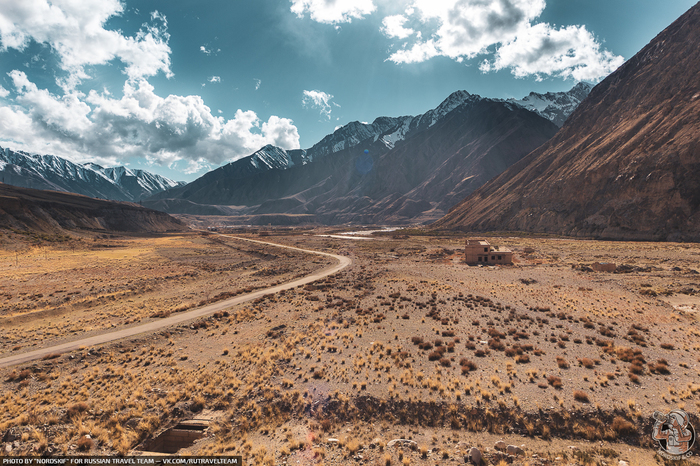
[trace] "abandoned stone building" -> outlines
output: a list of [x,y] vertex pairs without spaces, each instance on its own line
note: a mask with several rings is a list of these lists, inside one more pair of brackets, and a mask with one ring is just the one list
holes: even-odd
[[470,265],[509,265],[513,263],[513,252],[509,249],[492,245],[484,239],[467,239],[465,245],[465,262]]

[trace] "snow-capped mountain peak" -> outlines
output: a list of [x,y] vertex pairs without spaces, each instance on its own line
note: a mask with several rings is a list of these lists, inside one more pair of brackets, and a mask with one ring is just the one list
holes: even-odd
[[570,90],[566,92],[548,92],[544,94],[532,92],[527,96],[522,99],[509,99],[506,101],[532,111],[549,120],[561,127],[568,117],[593,88],[592,84],[584,82],[579,82]]
[[161,191],[184,184],[143,170],[135,170],[124,167],[116,167],[106,168],[94,163],[77,164],[58,156],[30,154],[22,151],[13,151],[8,148],[0,148],[0,171],[6,183],[22,187],[57,190],[77,193],[98,198],[125,201],[136,201]]

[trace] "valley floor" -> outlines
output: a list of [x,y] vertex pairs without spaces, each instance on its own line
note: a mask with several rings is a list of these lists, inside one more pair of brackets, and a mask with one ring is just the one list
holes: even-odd
[[[514,249],[517,263],[509,267],[469,267],[463,262],[461,237],[404,236],[398,231],[360,240],[338,238],[339,231],[326,230],[249,233],[251,238],[350,256],[354,264],[335,275],[309,285],[274,294],[160,332],[0,370],[0,454],[126,453],[154,448],[153,438],[188,418],[207,427],[202,437],[178,453],[242,455],[246,464],[463,464],[472,447],[478,448],[488,465],[503,461],[518,464],[651,464],[660,461],[651,434],[653,412],[684,408],[699,429],[700,387],[700,244],[604,242],[525,237],[491,238],[491,242]],[[329,265],[330,259],[201,233],[144,239],[129,238],[99,239],[80,249],[43,245],[18,253],[3,243],[0,299],[3,333],[0,339],[0,357],[155,319],[239,293],[286,281]],[[498,440],[523,449],[514,457],[494,448]],[[593,272],[595,262],[616,264],[616,272]]]

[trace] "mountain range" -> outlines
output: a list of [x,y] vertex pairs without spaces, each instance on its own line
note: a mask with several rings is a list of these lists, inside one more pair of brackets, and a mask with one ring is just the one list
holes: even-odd
[[93,163],[77,164],[63,158],[51,155],[35,155],[0,147],[0,178],[4,183],[20,187],[78,193],[95,198],[137,202],[158,192],[185,184],[142,170],[121,167],[105,168]]
[[563,120],[592,87],[580,82],[568,92],[540,94],[533,93],[521,100],[488,99],[462,91],[454,92],[437,107],[418,116],[380,117],[370,123],[352,122],[338,129],[307,150],[287,150],[268,145],[251,155],[218,168],[188,184],[158,193],[145,201],[146,206],[172,213],[207,214],[240,216],[244,223],[269,222],[295,223],[302,219],[326,224],[353,223],[424,223],[439,219],[454,205],[485,182],[552,137],[559,127],[554,123]]
[[526,231],[612,239],[700,241],[700,79],[700,3],[694,6],[662,32],[638,53],[596,86],[568,119],[556,136],[480,188],[451,210],[448,215],[432,226],[437,229],[459,229],[471,231]]

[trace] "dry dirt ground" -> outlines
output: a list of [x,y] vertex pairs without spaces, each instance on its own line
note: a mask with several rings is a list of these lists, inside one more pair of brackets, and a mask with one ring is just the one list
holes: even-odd
[[[85,453],[122,454],[154,448],[153,439],[187,418],[208,425],[201,438],[178,453],[243,455],[245,464],[463,464],[471,447],[479,448],[486,464],[617,464],[621,460],[640,465],[661,462],[651,437],[652,412],[683,408],[700,429],[700,327],[697,314],[700,285],[700,244],[602,242],[547,238],[491,238],[492,243],[514,249],[517,263],[502,267],[468,267],[461,258],[463,239],[389,233],[364,239],[343,239],[337,230],[248,234],[253,238],[351,256],[352,266],[317,283],[260,298],[205,319],[146,336],[0,370],[0,454]],[[288,280],[327,265],[326,259],[204,235],[83,240],[82,249],[49,242],[18,255],[6,243],[0,264],[1,353],[5,355],[151,319],[197,305],[228,293]],[[493,448],[498,439],[524,450],[514,457]],[[616,263],[616,272],[593,272],[594,262]]]

